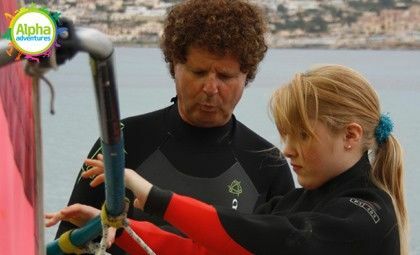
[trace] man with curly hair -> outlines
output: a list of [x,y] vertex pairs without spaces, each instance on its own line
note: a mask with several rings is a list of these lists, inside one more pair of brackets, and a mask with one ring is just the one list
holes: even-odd
[[[166,18],[164,31],[161,41],[161,47],[176,87],[176,97],[172,99],[173,105],[163,109],[125,119],[123,129],[126,154],[126,167],[133,169],[154,184],[181,194],[191,196],[211,204],[228,207],[246,213],[252,213],[257,206],[274,196],[284,194],[294,187],[288,164],[273,145],[249,129],[234,117],[233,112],[247,84],[254,79],[258,65],[263,58],[267,50],[264,34],[266,30],[266,24],[260,9],[244,0],[187,0],[173,7]],[[68,204],[81,203],[99,208],[104,200],[104,187],[91,188],[88,180],[78,177]],[[149,216],[134,208],[131,202],[128,217],[149,221],[166,229],[177,231],[160,219]],[[101,148],[98,140],[89,153],[89,158],[96,157]],[[70,223],[62,222],[57,235],[73,227]],[[115,250],[111,254],[123,254]],[[127,193],[130,199],[134,198],[131,193]]]

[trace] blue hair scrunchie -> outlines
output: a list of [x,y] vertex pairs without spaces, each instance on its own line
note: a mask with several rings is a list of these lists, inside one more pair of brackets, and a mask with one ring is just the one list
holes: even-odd
[[393,129],[394,125],[388,113],[384,114],[381,114],[378,125],[377,126],[375,130],[375,135],[378,145],[380,145],[385,142],[388,138]]

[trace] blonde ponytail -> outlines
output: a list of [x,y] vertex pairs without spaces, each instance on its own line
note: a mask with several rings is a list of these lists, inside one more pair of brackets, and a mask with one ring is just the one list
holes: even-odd
[[402,149],[397,139],[391,134],[383,143],[378,145],[373,163],[373,168],[371,173],[374,183],[388,193],[392,197],[396,215],[400,240],[400,255],[407,255],[409,252],[408,237],[408,216],[404,191],[404,174]]

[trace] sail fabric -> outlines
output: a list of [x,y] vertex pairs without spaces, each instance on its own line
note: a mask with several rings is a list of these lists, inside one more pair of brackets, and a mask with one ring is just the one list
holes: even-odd
[[[34,117],[32,103],[32,86],[31,79],[24,74],[22,62],[17,62],[0,68],[0,229],[0,254],[37,254],[38,248],[38,239],[36,225],[37,220],[36,211],[36,172],[34,126]],[[0,5],[0,34],[4,34],[10,21],[5,18],[4,13],[13,14],[18,8],[15,0],[1,0]]]

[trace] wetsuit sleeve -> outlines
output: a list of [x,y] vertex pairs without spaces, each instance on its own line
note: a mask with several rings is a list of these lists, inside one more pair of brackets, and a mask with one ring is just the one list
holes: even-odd
[[[392,206],[387,206],[378,198],[377,203],[383,206],[374,207],[366,202],[359,203],[351,201],[352,197],[342,197],[328,202],[320,212],[300,212],[288,214],[284,216],[272,214],[241,214],[236,211],[211,206],[191,198],[174,194],[166,196],[171,198],[163,214],[164,218],[196,242],[203,246],[220,254],[369,254],[374,253],[384,240],[395,242],[389,247],[397,247],[396,238],[390,238],[386,236],[395,236],[395,223],[392,216]],[[149,198],[151,204],[163,201],[161,193],[153,188],[145,207],[149,213],[159,214],[165,206],[165,202],[157,206],[149,206]],[[159,208],[156,212],[153,208]],[[358,198],[359,202],[364,200]],[[372,197],[368,200],[372,202]],[[388,254],[398,254],[393,252]]]
[[[163,255],[183,254],[184,255],[217,255],[212,251],[188,238],[185,238],[180,236],[163,230],[149,222],[130,220],[129,225],[133,230],[156,254]],[[148,255],[139,244],[135,242],[133,238],[125,231],[116,239],[115,244],[129,254],[138,255]]]
[[179,195],[153,187],[149,195],[149,197],[145,205],[145,211],[152,214],[162,217],[180,230],[186,230],[185,234],[201,246],[208,250],[213,251],[217,254],[228,254],[247,255],[251,253],[245,249],[229,236],[229,235],[224,229],[218,217],[217,211],[214,207],[191,198]]

